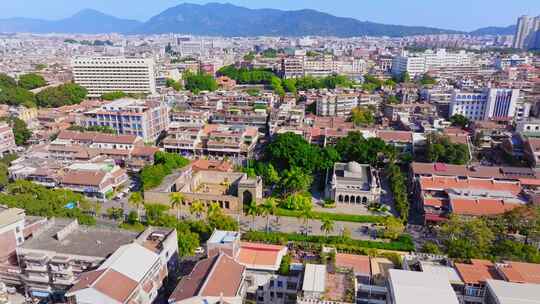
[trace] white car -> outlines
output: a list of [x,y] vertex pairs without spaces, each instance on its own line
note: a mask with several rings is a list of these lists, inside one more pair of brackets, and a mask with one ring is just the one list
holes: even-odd
[[194,254],[201,255],[205,253],[205,251],[203,247],[200,247],[196,248],[194,252],[196,253]]

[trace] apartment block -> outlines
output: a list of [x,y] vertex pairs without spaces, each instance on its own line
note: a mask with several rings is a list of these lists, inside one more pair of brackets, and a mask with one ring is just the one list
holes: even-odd
[[[457,114],[462,115],[471,120],[491,120],[512,119],[517,116],[518,108],[518,103],[520,92],[518,89],[487,88],[478,92],[464,92],[457,90],[454,91],[451,99],[449,115],[452,116]],[[528,113],[521,113],[521,119],[528,117]]]
[[256,127],[237,126],[233,125],[207,124],[203,128],[191,127],[184,127],[176,123],[172,123],[169,128],[167,137],[163,140],[163,144],[166,151],[180,153],[184,155],[209,155],[223,157],[223,156],[242,157],[248,157],[252,155],[259,137],[259,133]]
[[406,72],[412,77],[415,77],[425,73],[433,69],[437,69],[451,67],[470,66],[472,62],[472,58],[470,54],[464,51],[456,52],[448,52],[444,49],[437,49],[436,51],[428,50],[422,53],[411,53],[405,52],[393,58],[392,67],[392,74],[399,76]]
[[358,106],[359,98],[359,94],[352,91],[340,91],[334,90],[330,91],[322,90],[314,94],[308,94],[307,96],[308,102],[316,102],[316,112],[318,116],[335,116],[346,117],[350,115],[352,110]]
[[135,135],[141,137],[146,142],[154,142],[167,128],[169,124],[169,107],[163,102],[152,100],[148,100],[130,99],[126,98],[107,103],[96,109],[85,112],[79,124],[85,127],[99,126],[110,127],[119,135]]
[[106,57],[94,57],[92,58],[74,58],[71,63],[74,81],[88,90],[88,96],[97,98],[105,93],[117,91],[121,91],[127,93],[139,93],[156,94],[155,71],[155,64],[152,59],[138,58]]

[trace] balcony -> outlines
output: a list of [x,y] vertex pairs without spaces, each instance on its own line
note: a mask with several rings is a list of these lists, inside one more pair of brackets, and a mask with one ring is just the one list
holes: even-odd
[[62,277],[58,276],[60,277],[53,277],[52,282],[53,284],[66,285],[72,285],[74,282],[74,278],[71,276],[66,276]]
[[26,265],[25,269],[29,271],[46,272],[48,271],[48,268],[46,264],[28,263],[26,263]]
[[39,275],[31,274],[27,274],[22,277],[24,281],[32,282],[45,283],[49,283],[49,276],[47,275]]

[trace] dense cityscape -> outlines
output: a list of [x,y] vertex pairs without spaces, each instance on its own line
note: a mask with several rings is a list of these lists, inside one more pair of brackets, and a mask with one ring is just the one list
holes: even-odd
[[520,16],[510,30],[483,29],[474,33],[448,32],[427,28],[406,30],[403,35],[250,35],[202,35],[171,33],[70,33],[13,30],[0,22],[0,304],[45,303],[96,304],[122,303],[191,304],[199,303],[304,304],[540,304],[540,17]]

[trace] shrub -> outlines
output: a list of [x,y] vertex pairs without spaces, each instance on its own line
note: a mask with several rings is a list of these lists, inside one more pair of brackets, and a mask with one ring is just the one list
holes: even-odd
[[245,240],[250,241],[278,244],[283,244],[291,241],[301,243],[314,243],[321,246],[325,244],[340,246],[349,246],[348,249],[365,248],[369,248],[400,251],[413,251],[415,248],[414,244],[410,235],[404,234],[402,235],[394,241],[386,242],[363,240],[355,240],[338,236],[324,236],[306,235],[293,233],[289,234],[287,233],[251,231],[246,233],[242,236]]
[[[385,216],[361,215],[357,215],[340,213],[320,212],[312,212],[312,218],[317,219],[328,218],[334,221],[352,222],[359,223],[383,223]],[[295,217],[299,218],[301,214],[301,211],[282,209],[284,208],[279,208],[276,213],[277,216]]]

